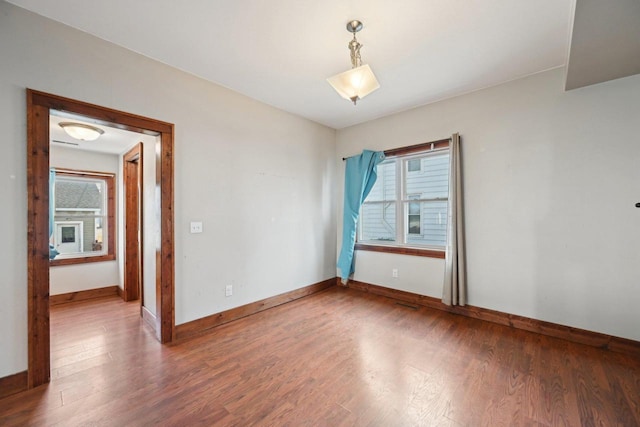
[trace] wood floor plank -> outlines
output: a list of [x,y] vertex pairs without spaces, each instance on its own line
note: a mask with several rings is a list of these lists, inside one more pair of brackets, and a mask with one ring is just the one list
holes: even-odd
[[338,287],[220,326],[203,335],[171,345],[161,346],[140,316],[138,303],[125,303],[114,297],[51,307],[51,339],[52,383],[0,400],[0,425],[39,426],[205,425],[376,426],[520,426],[640,425],[640,359],[625,355],[423,307],[413,308],[399,305],[392,299]]

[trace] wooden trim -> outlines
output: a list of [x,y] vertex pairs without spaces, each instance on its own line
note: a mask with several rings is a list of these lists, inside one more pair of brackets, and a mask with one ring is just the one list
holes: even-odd
[[139,142],[123,155],[123,161],[132,162],[140,161],[142,157],[143,147],[143,143]]
[[[386,157],[392,157],[426,151],[448,148],[451,138],[439,140],[435,141],[422,143],[414,145],[385,150],[383,152]],[[342,160],[345,161],[348,157],[343,157]]]
[[[442,303],[439,299],[361,282],[349,280],[346,287],[426,307],[502,325],[586,345],[629,355],[633,357],[640,357],[640,342],[596,332],[586,330],[553,323],[488,309],[472,306],[448,306]],[[337,283],[341,285],[338,278]]]
[[322,291],[336,285],[336,278],[332,278],[327,280],[275,296],[234,308],[202,318],[182,324],[176,326],[176,339],[180,340],[199,335],[211,329],[221,325],[277,306]]
[[50,306],[57,305],[92,299],[100,298],[117,296],[119,287],[116,285],[94,289],[73,292],[55,295],[50,295]]
[[173,124],[170,129],[161,133],[161,147],[156,147],[156,188],[160,189],[160,213],[161,223],[157,225],[160,232],[160,251],[156,250],[156,314],[157,318],[156,329],[157,336],[161,343],[172,342],[175,338],[175,317],[174,280],[175,272],[174,249],[174,162],[173,158],[174,140]]
[[27,193],[28,207],[27,228],[28,330],[28,388],[34,387],[49,381],[50,370],[49,299],[49,150],[49,109],[34,102],[31,92],[27,91]]
[[445,257],[445,252],[437,250],[406,247],[376,245],[360,243],[356,243],[354,247],[355,250],[372,251],[377,252],[398,254],[444,259]]
[[122,299],[124,300],[124,298],[123,289],[118,286],[117,287],[116,291],[118,296]]
[[116,217],[117,212],[116,201],[116,184],[115,173],[110,178],[106,179],[108,184],[107,201],[107,210],[108,208],[107,216],[108,228],[109,226],[107,237],[107,246],[108,255],[112,260],[116,260],[116,236],[118,232]]
[[409,146],[401,147],[393,149],[385,150],[384,153],[386,157],[391,157],[409,154],[424,151],[431,150],[431,148],[436,149],[441,149],[449,147],[450,138],[446,139],[423,143]]
[[48,93],[27,89],[28,93],[34,104],[42,106],[48,110],[56,110],[56,114],[63,117],[77,118],[78,115],[92,118],[93,122],[100,125],[115,127],[122,129],[154,136],[164,132],[169,133],[173,133],[173,124],[164,122],[125,112],[104,107],[98,105],[75,100]]
[[140,299],[143,284],[142,271],[142,262],[143,250],[142,246],[143,236],[142,224],[143,219],[141,206],[144,202],[143,189],[143,143],[138,143],[123,155],[123,168],[122,173],[124,184],[124,205],[123,209],[124,215],[124,277],[123,292],[125,301],[130,301]]
[[91,256],[72,258],[58,259],[50,260],[50,267],[56,267],[60,266],[81,264],[90,263],[110,261],[116,260],[115,254],[104,254],[106,255],[95,256]]
[[1,378],[0,379],[0,399],[8,396],[14,394],[27,390],[28,386],[28,371],[23,371],[18,373]]
[[56,175],[62,175],[76,177],[74,176],[79,176],[89,178],[94,178],[115,177],[115,174],[110,172],[105,172],[86,170],[82,170],[67,168],[51,167],[56,173]]
[[155,333],[156,329],[156,324],[157,320],[155,315],[149,311],[146,307],[142,306],[141,307],[141,314],[143,319],[147,325],[151,327],[151,328]]
[[154,205],[159,209],[156,215],[158,222],[157,227],[160,231],[159,266],[156,279],[157,299],[156,304],[157,332],[159,340],[165,344],[174,338],[174,216],[173,211],[174,185],[173,160],[174,125],[169,123],[33,90],[27,88],[27,172],[28,228],[27,232],[28,342],[28,387],[31,388],[49,382],[50,370],[49,288],[49,204],[49,112],[54,109],[56,115],[72,118],[89,118],[95,123],[160,137],[156,151],[162,160],[156,184],[160,186],[159,198]]

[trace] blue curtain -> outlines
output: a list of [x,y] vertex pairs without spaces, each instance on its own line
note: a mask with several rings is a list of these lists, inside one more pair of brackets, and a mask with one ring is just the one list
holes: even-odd
[[341,277],[344,283],[354,271],[354,265],[353,261],[357,222],[361,206],[374,185],[377,177],[377,165],[384,160],[385,157],[383,152],[364,150],[361,155],[349,157],[346,161],[344,197],[343,227],[342,244],[340,255],[338,259],[337,266],[341,271]]

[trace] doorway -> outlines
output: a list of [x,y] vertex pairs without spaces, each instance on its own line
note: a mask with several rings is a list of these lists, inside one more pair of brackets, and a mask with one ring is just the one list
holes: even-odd
[[82,238],[83,234],[83,222],[79,221],[57,221],[55,224],[55,238],[56,242],[55,249],[59,254],[74,253],[80,253],[83,246]]
[[156,336],[161,343],[171,342],[175,336],[174,299],[174,272],[173,155],[174,125],[168,123],[46,93],[27,89],[27,138],[28,252],[27,256],[28,282],[28,387],[32,388],[48,382],[50,377],[49,283],[49,117],[52,110],[58,115],[67,115],[71,118],[78,115],[91,118],[95,123],[145,134],[159,136],[155,152],[157,198],[154,204],[159,240],[156,251]]

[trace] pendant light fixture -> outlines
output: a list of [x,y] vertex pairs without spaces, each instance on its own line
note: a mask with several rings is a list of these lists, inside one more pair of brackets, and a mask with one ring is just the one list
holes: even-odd
[[360,31],[363,27],[363,23],[357,20],[353,20],[348,22],[346,26],[347,30],[353,34],[353,39],[349,42],[348,47],[350,51],[352,69],[326,79],[332,87],[337,91],[340,96],[351,101],[356,105],[355,103],[380,87],[376,78],[368,64],[362,65],[360,50],[363,46],[356,40],[356,33]]
[[95,140],[103,134],[104,130],[96,127],[85,124],[70,122],[62,122],[58,124],[68,135],[75,139],[86,141],[91,141]]

